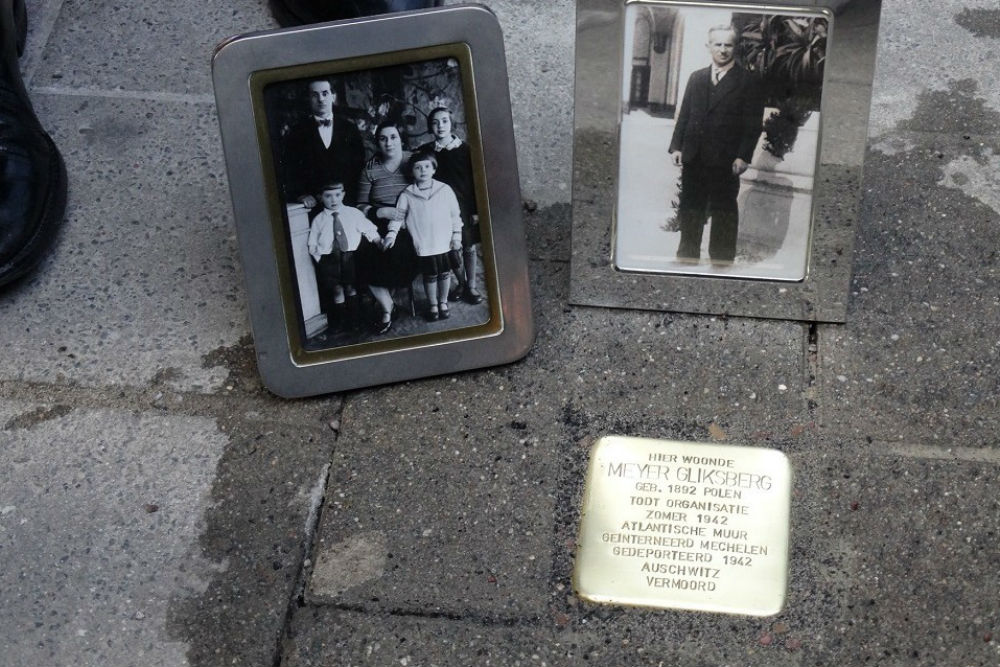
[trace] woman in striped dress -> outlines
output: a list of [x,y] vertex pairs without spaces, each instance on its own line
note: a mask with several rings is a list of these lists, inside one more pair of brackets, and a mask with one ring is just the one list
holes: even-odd
[[416,255],[411,236],[403,227],[403,215],[395,207],[399,194],[410,184],[405,169],[411,154],[403,149],[400,128],[393,122],[386,121],[378,125],[375,132],[378,149],[375,156],[367,162],[360,174],[357,196],[357,206],[378,228],[383,242],[365,255],[359,266],[372,293],[382,310],[381,320],[374,325],[378,334],[386,333],[392,325],[393,300],[391,289],[410,286],[418,273]]

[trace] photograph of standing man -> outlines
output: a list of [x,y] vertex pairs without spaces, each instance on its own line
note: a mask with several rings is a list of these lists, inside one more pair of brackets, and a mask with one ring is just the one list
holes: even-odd
[[358,178],[365,161],[364,143],[355,125],[348,120],[334,114],[336,95],[329,80],[319,79],[308,82],[308,115],[293,125],[282,140],[282,164],[284,197],[287,203],[300,202],[309,209],[316,207],[323,187],[332,182],[344,183],[347,189],[344,201],[348,206],[355,203]]
[[709,257],[714,264],[732,263],[735,257],[739,218],[737,198],[740,188],[740,177],[748,168],[762,130],[763,100],[756,79],[735,61],[738,34],[732,25],[714,27],[709,30],[707,47],[711,56],[711,66],[692,72],[685,89],[669,148],[674,164],[682,167],[678,215],[681,235],[676,257],[682,261],[697,261],[700,257],[704,227],[710,217]]

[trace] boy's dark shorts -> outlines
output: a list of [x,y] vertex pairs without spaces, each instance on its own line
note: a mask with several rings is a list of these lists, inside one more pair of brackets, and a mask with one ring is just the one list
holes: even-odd
[[345,251],[333,250],[330,254],[322,255],[316,266],[318,283],[329,285],[349,285],[354,284],[356,280],[355,251]]

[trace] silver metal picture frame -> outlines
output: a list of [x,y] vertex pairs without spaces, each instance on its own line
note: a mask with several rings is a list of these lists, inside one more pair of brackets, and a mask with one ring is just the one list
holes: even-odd
[[578,0],[571,302],[582,305],[830,322],[845,321],[880,12],[880,0],[745,1],[739,2],[672,0]]
[[503,40],[495,16],[482,6],[464,5],[251,34],[228,39],[215,50],[213,78],[259,370],[266,387],[280,396],[297,398],[511,362],[526,355],[534,336]]

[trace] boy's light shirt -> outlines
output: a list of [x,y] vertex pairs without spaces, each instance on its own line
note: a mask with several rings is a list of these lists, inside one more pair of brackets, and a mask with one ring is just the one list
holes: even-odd
[[375,244],[381,240],[376,226],[365,218],[359,210],[348,206],[341,206],[334,209],[325,209],[314,218],[311,226],[307,245],[310,254],[318,263],[322,256],[332,252],[336,243],[336,236],[333,223],[333,214],[338,213],[347,241],[347,252],[356,250],[362,236]]

